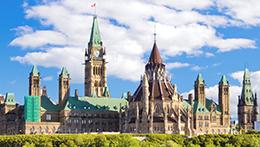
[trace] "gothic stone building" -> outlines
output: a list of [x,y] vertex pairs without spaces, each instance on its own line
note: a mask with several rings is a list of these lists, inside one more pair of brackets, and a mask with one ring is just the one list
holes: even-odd
[[156,42],[155,42],[148,62],[145,67],[145,72],[137,89],[133,95],[128,97],[129,103],[129,108],[126,110],[124,123],[125,131],[131,133],[156,133],[179,134],[184,134],[188,135],[195,134],[223,134],[229,133],[230,121],[229,98],[229,83],[223,75],[219,84],[219,100],[218,104],[212,100],[206,98],[205,91],[205,82],[200,73],[198,76],[194,86],[195,100],[192,94],[188,95],[190,99],[186,100],[178,93],[176,85],[172,85],[170,80],[166,73],[166,69],[159,52]]
[[250,78],[250,74],[248,70],[249,69],[245,69],[243,79],[241,96],[238,97],[238,124],[240,128],[245,130],[247,130],[245,131],[254,129],[254,124],[258,119],[259,110],[257,102],[257,94],[254,95],[252,90]]
[[103,46],[96,16],[94,16],[90,38],[88,45],[88,48],[85,53],[85,96],[79,96],[77,89],[74,95],[70,95],[70,75],[66,68],[62,68],[61,72],[59,75],[59,93],[58,104],[54,103],[48,95],[46,87],[41,88],[41,76],[36,66],[33,66],[29,76],[29,96],[25,96],[24,101],[24,106],[21,106],[15,103],[15,99],[13,94],[8,94],[5,99],[5,101],[0,104],[1,112],[0,121],[2,125],[0,127],[0,134],[42,134],[65,133],[79,133],[102,132],[120,132],[121,128],[121,115],[127,104],[127,101],[125,97],[119,98],[111,98],[107,84],[106,69],[105,50]]

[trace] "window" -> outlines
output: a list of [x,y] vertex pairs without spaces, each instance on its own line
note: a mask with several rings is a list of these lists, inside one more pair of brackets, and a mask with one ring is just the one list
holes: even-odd
[[199,115],[198,120],[203,120],[203,118],[204,117],[200,116]]
[[216,122],[216,116],[213,116],[212,118],[213,122]]
[[207,122],[205,122],[205,127],[209,127],[209,123]]
[[199,127],[202,127],[203,126],[203,122],[199,122]]
[[51,120],[51,114],[46,114],[46,120]]

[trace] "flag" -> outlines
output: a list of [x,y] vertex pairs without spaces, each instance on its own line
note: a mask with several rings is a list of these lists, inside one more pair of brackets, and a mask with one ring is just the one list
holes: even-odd
[[93,3],[91,6],[92,8],[95,7],[96,7],[96,3]]

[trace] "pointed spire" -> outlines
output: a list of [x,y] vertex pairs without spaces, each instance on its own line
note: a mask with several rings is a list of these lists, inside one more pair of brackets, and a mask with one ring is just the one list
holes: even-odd
[[34,65],[31,71],[30,75],[35,76],[39,76],[40,74],[40,72],[38,70],[36,65]]
[[219,83],[219,84],[228,85],[228,82],[225,75],[222,75],[221,79]]
[[66,68],[64,66],[61,71],[60,76],[67,77],[69,77],[69,74]]
[[154,42],[153,48],[149,59],[149,63],[154,64],[162,64],[162,59],[159,52],[156,42]]
[[94,16],[93,19],[92,27],[91,32],[91,34],[89,42],[89,46],[94,47],[101,47],[102,45],[101,36],[100,31],[98,25],[97,16]]
[[199,73],[196,80],[196,83],[204,83],[204,81],[201,73]]
[[251,85],[250,77],[250,73],[248,69],[246,68],[244,71],[243,82],[241,96],[241,98],[246,105],[253,105],[254,101],[254,96]]

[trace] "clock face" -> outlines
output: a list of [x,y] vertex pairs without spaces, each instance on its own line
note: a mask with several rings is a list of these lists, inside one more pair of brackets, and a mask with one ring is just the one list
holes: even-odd
[[99,57],[99,51],[96,50],[94,53],[95,57]]

